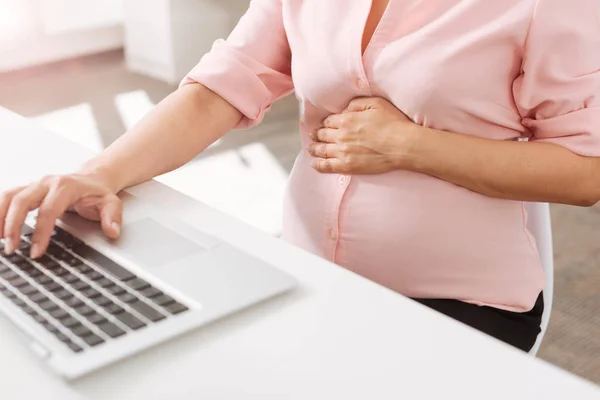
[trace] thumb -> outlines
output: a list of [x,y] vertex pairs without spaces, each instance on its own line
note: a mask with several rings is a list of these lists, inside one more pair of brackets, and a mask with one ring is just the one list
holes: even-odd
[[377,103],[376,99],[371,97],[360,97],[352,100],[343,112],[360,112],[368,110],[376,107]]
[[100,215],[101,226],[103,231],[106,236],[112,239],[116,239],[120,236],[122,223],[122,204],[120,199],[115,194],[106,196],[101,206]]

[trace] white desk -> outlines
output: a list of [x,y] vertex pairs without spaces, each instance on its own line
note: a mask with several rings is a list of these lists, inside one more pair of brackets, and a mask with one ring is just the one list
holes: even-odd
[[[155,182],[148,182],[129,191],[149,201],[178,212],[185,219],[296,276],[300,282],[299,289],[290,294],[265,303],[69,384],[52,375],[38,361],[35,355],[19,343],[17,336],[6,320],[0,318],[0,399],[109,399],[113,400],[188,399],[439,399],[578,399],[600,399],[598,387],[463,326],[345,270],[279,241]],[[0,109],[0,187],[5,188],[24,183],[46,174],[71,171],[90,156],[89,152],[73,143],[38,129],[22,118]]]

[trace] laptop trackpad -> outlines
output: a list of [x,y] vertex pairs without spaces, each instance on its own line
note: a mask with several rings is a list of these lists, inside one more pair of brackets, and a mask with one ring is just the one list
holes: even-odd
[[127,224],[123,227],[122,235],[115,245],[119,252],[129,260],[137,264],[141,267],[148,268],[158,267],[201,252],[205,251],[204,247],[188,239],[151,218],[146,218]]

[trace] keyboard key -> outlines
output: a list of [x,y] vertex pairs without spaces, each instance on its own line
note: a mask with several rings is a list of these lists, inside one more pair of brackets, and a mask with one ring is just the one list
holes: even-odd
[[37,260],[36,261],[44,268],[48,270],[52,270],[57,268],[60,266],[59,265],[56,261],[52,259],[47,255],[43,255],[42,257]]
[[85,305],[75,309],[76,312],[84,316],[90,315],[91,314],[95,312],[92,308],[86,305]]
[[37,313],[37,311],[31,307],[27,305],[26,304],[23,308],[22,306],[23,311],[28,314],[31,315],[36,315]]
[[165,307],[171,314],[175,315],[188,310],[188,307],[187,307],[180,303],[176,302]]
[[113,315],[118,314],[124,311],[124,309],[116,304],[112,303],[102,307],[105,309],[106,313],[107,312]]
[[79,272],[85,274],[93,272],[94,270],[86,264],[82,263],[75,266],[73,267]]
[[21,251],[22,254],[28,256],[31,246],[30,242],[22,241],[18,247],[18,250]]
[[114,285],[116,286],[112,286],[106,289],[108,292],[116,296],[117,296],[126,292],[122,287],[118,286]]
[[79,280],[71,285],[75,290],[82,291],[90,288],[90,286],[88,284],[81,280]]
[[46,323],[42,325],[50,332],[53,333],[59,332],[58,328],[56,326],[49,322]]
[[38,283],[44,285],[48,283],[54,281],[50,277],[42,273],[40,273],[40,275],[32,278]]
[[32,314],[32,316],[36,322],[40,323],[40,324],[44,325],[48,322],[47,321],[42,315],[35,313],[37,314]]
[[151,298],[161,295],[163,292],[153,287],[149,287],[145,289],[140,291],[140,293],[146,297]]
[[82,290],[81,293],[85,296],[92,299],[101,295],[101,293],[96,290],[92,288],[90,288],[88,289]]
[[80,325],[80,321],[75,318],[71,316],[65,318],[60,321],[65,327],[70,328],[75,326]]
[[25,273],[29,276],[33,278],[44,275],[40,270],[32,266],[24,270]]
[[2,273],[0,273],[0,276],[4,279],[9,281],[12,279],[18,278],[19,276],[18,274],[11,270],[9,270]]
[[55,335],[58,339],[65,343],[68,343],[72,341],[64,334],[60,332],[57,332]]
[[21,299],[17,297],[14,297],[12,300],[14,304],[18,306],[18,307],[22,307],[26,305],[26,303]]
[[49,312],[50,316],[51,316],[54,318],[59,320],[64,318],[69,317],[69,313],[66,311],[62,309],[58,308]]
[[57,292],[61,290],[63,290],[63,286],[55,282],[51,282],[45,285],[44,284],[45,289],[51,292]]
[[80,307],[84,305],[84,303],[78,298],[74,296],[73,296],[69,298],[65,300],[64,300],[66,305],[69,307],[74,308]]
[[100,325],[99,324],[99,328],[109,336],[112,338],[116,338],[126,333],[124,331],[116,325],[112,323],[108,322],[105,323]]
[[136,330],[146,326],[146,324],[144,323],[136,317],[131,314],[127,312],[116,314],[116,318],[120,320],[120,321],[131,329]]
[[89,270],[89,271],[84,274],[91,280],[94,281],[96,281],[104,278],[104,275],[92,269]]
[[27,259],[17,254],[13,254],[13,255],[9,257],[17,256],[22,258],[18,258],[12,263],[21,269],[25,268],[31,265]]
[[126,282],[126,284],[135,290],[141,290],[146,288],[150,286],[147,282],[141,279],[137,278],[136,278]]
[[65,251],[64,250],[62,247],[55,243],[53,243],[51,242],[48,246],[47,251],[45,251],[49,254],[54,255],[60,254]]
[[29,284],[22,286],[19,289],[21,293],[27,296],[36,292],[37,292],[37,289],[31,285]]
[[66,343],[69,348],[73,351],[77,353],[82,351],[83,349],[79,346],[73,342],[72,341],[67,343]]
[[115,283],[107,278],[101,278],[103,279],[99,279],[96,283],[102,287],[105,288],[107,288],[115,285]]
[[18,276],[18,277],[8,281],[13,285],[13,286],[18,288],[23,286],[28,285],[28,283],[25,279]]
[[94,324],[97,325],[101,324],[107,321],[107,319],[103,316],[98,313],[94,312],[93,314],[90,314],[86,316],[87,319]]
[[58,267],[51,270],[53,274],[59,277],[61,277],[65,276],[69,274],[69,271],[63,267],[61,266]]
[[69,255],[68,256],[61,260],[62,261],[66,263],[68,265],[72,267],[76,267],[84,264],[83,263],[80,259],[79,259],[73,256]]
[[0,260],[0,274],[1,274],[10,270],[10,268],[6,265],[4,264],[2,260]]
[[140,301],[135,302],[129,305],[139,313],[151,321],[154,322],[161,320],[165,318],[162,314],[145,303]]
[[12,263],[18,263],[19,261],[23,261],[24,259],[22,256],[17,253],[14,253],[9,256],[5,257]]
[[73,294],[69,291],[65,289],[58,291],[57,292],[53,294],[60,299],[64,301],[68,299],[73,297]]
[[176,301],[171,297],[167,295],[163,294],[164,295],[160,295],[152,299],[153,302],[161,306],[165,306],[174,302]]
[[94,334],[81,338],[90,346],[95,346],[105,342],[104,341],[101,337],[100,337]]
[[48,300],[48,298],[42,293],[38,291],[35,292],[30,294],[29,297],[33,302],[38,303],[38,304]]
[[112,303],[112,301],[106,297],[105,296],[101,296],[92,299],[93,302],[100,306],[105,306]]
[[53,234],[52,240],[62,244],[67,247],[71,246],[75,246],[83,244],[83,242],[70,233],[60,227],[56,226],[54,232],[54,236]]
[[14,293],[8,289],[3,289],[5,290],[1,290],[2,294],[4,294],[4,296],[10,299],[11,299],[17,296]]
[[78,246],[72,250],[81,257],[91,262],[107,273],[121,280],[127,280],[136,277],[131,272],[126,269],[92,248],[84,245],[85,246]]
[[63,281],[67,282],[68,283],[73,283],[79,280],[80,280],[77,276],[69,272],[69,273],[62,276]]
[[52,301],[51,300],[47,300],[39,304],[39,307],[46,311],[50,311],[58,308],[58,305]]
[[125,294],[118,295],[117,298],[122,301],[126,303],[132,303],[138,301],[138,298],[132,294],[130,293],[123,293]]
[[89,329],[86,327],[82,325],[78,325],[78,326],[71,327],[70,329],[76,336],[80,337],[84,337],[92,334],[93,332]]

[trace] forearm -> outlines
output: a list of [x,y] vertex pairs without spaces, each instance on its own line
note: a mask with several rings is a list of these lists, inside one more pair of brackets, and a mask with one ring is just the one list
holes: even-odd
[[86,173],[101,174],[115,192],[173,170],[185,164],[206,148],[233,128],[241,118],[241,113],[219,96],[202,85],[192,84],[184,86],[167,97],[133,128],[98,156],[86,163],[79,172]]
[[596,158],[579,156],[560,146],[546,143],[506,141],[499,141],[422,128],[417,134],[410,158],[410,169],[430,175],[491,197],[515,200],[549,202],[586,206],[592,205],[600,200],[600,159]]

